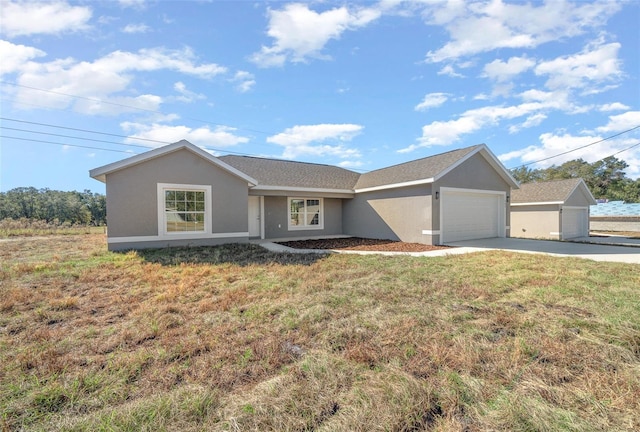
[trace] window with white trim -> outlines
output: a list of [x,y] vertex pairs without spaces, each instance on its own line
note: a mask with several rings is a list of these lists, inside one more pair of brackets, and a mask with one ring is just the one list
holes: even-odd
[[289,230],[304,229],[323,229],[324,220],[323,209],[323,198],[306,198],[290,197],[288,200],[288,226]]
[[211,199],[211,187],[204,185],[192,185],[158,184],[158,198],[159,224],[161,233],[167,235],[207,233],[211,231],[210,225]]

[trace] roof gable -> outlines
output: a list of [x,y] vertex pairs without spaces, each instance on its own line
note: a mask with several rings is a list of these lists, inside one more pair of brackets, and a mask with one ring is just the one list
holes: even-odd
[[284,189],[313,189],[332,190],[352,193],[360,174],[346,169],[335,166],[264,158],[243,156],[228,155],[219,157],[222,161],[258,180],[258,186],[254,189],[264,189],[272,187],[278,187]]
[[597,203],[582,178],[571,178],[573,179],[556,180],[552,181],[531,183],[522,184],[518,190],[513,190],[511,194],[511,201],[512,205],[522,204],[564,204],[577,190],[584,195],[589,204]]
[[362,192],[379,189],[386,189],[420,184],[433,183],[462,164],[476,154],[480,154],[512,188],[517,188],[518,184],[502,164],[484,144],[451,151],[415,160],[362,174],[355,187],[356,192]]
[[207,152],[185,140],[184,140],[165,146],[158,148],[109,164],[90,170],[89,174],[93,178],[102,182],[106,182],[106,175],[165,155],[183,149],[190,151],[206,160],[212,164],[217,166],[246,181],[251,185],[256,185],[257,181],[245,173],[240,171]]

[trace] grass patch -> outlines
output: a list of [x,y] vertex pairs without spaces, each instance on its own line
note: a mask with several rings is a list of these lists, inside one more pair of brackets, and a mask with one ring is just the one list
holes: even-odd
[[416,430],[640,430],[640,273],[637,265],[499,252],[489,252],[434,258],[271,253],[253,244],[115,253],[107,251],[103,234],[16,239],[3,243],[0,252],[0,430],[220,430],[344,431],[361,430],[411,431]]

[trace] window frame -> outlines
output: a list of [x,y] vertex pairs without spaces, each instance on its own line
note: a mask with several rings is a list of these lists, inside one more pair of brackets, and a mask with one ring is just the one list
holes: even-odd
[[[320,230],[324,229],[324,203],[323,198],[311,197],[297,197],[287,197],[287,223],[289,231],[308,230]],[[304,217],[305,225],[293,225],[291,222],[292,218],[292,214],[291,209],[292,200],[304,200]],[[310,225],[306,224],[307,216],[307,200],[315,200],[319,201],[318,222],[320,222],[316,225]]]
[[[189,238],[203,236],[212,233],[212,202],[211,185],[178,184],[168,183],[157,183],[157,190],[158,236],[163,237],[175,238],[178,237],[185,237]],[[167,231],[167,215],[171,213],[166,212],[166,202],[165,197],[167,191],[192,192],[204,192],[204,230],[198,231]]]

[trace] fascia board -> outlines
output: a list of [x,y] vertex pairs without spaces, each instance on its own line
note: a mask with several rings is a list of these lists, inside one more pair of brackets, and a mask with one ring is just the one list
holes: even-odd
[[531,202],[517,203],[513,203],[509,204],[513,207],[514,206],[525,206],[546,205],[563,205],[565,201],[549,201],[547,202]]
[[375,191],[384,190],[398,188],[425,184],[429,184],[434,182],[434,178],[427,178],[429,179],[424,179],[406,182],[391,184],[377,186],[359,189],[355,189],[355,194]]
[[91,177],[102,182],[106,182],[106,175],[113,172],[148,161],[153,159],[182,149],[186,149],[202,157],[211,163],[247,181],[252,186],[258,184],[257,180],[229,165],[207,152],[188,142],[181,141],[169,145],[158,148],[109,164],[90,170],[89,173]]

